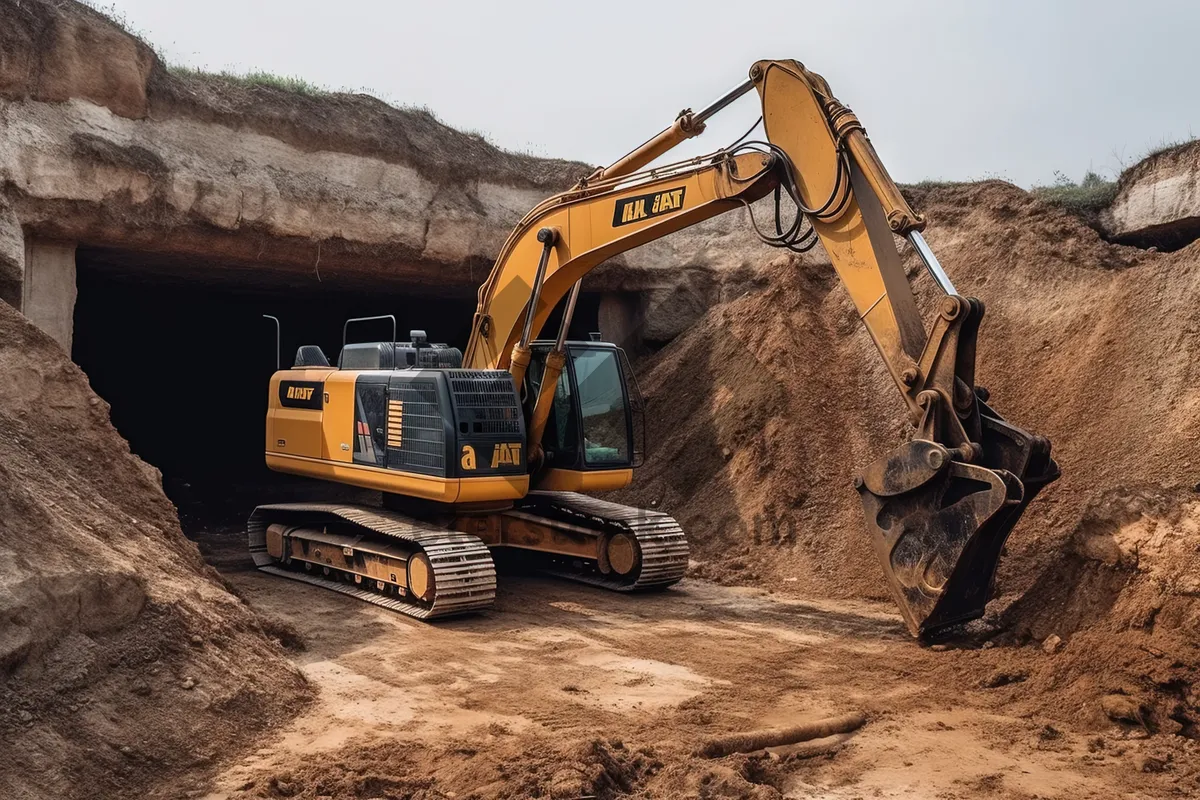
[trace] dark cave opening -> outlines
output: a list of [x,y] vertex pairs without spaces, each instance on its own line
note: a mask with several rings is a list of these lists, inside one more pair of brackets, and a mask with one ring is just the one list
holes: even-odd
[[[425,329],[430,341],[465,347],[476,302],[473,290],[442,296],[388,284],[367,290],[328,282],[302,288],[240,281],[203,280],[194,269],[177,278],[169,270],[147,270],[141,260],[130,259],[131,269],[120,269],[121,254],[80,250],[77,256],[77,297],[74,319],[73,358],[87,374],[94,390],[110,404],[113,424],[129,442],[133,452],[162,471],[164,490],[179,509],[186,529],[212,525],[238,526],[256,504],[319,497],[327,499],[358,491],[270,472],[262,460],[268,383],[276,364],[276,327],[262,315],[272,314],[281,320],[280,363],[289,368],[299,345],[318,344],[334,364],[342,344],[343,323],[350,317],[395,314],[398,339],[407,341],[409,329]],[[599,297],[583,293],[571,329],[571,338],[584,339],[597,328]],[[349,342],[388,338],[390,322],[351,326]],[[543,333],[548,336],[558,329],[558,312]]]

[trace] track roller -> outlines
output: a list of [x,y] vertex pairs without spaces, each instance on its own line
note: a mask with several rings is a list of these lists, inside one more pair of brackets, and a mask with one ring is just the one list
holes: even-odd
[[263,571],[330,589],[425,620],[488,609],[494,600],[496,576],[489,550],[477,537],[440,528],[386,510],[327,504],[282,504],[257,507],[248,521],[249,547],[256,565]]

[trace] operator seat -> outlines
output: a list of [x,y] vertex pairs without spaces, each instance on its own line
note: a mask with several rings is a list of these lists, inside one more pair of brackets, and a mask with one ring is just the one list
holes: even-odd
[[299,347],[297,351],[293,368],[303,369],[304,368],[328,368],[332,366],[320,347],[316,345],[304,345]]

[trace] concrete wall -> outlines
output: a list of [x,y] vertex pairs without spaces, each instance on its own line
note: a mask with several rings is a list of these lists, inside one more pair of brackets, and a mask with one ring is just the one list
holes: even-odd
[[57,341],[69,355],[72,346],[74,308],[77,294],[76,280],[75,242],[43,241],[28,239],[26,243],[25,267],[20,309],[25,316],[39,328]]

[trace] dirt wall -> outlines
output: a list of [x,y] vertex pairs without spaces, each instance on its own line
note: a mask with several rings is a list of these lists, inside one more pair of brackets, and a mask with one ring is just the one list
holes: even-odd
[[[181,532],[175,510],[162,493],[158,471],[134,457],[108,421],[108,406],[90,390],[86,377],[51,340],[5,304],[0,306],[0,458],[0,796],[17,798],[140,797],[151,787],[182,773],[215,769],[223,756],[303,707],[310,691],[262,620],[234,596]],[[186,431],[169,429],[162,434],[186,440]]]

